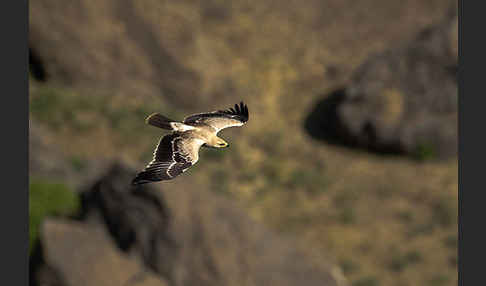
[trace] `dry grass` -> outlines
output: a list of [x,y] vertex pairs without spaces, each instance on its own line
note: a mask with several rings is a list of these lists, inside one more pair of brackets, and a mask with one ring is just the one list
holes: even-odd
[[[195,188],[207,189],[232,197],[245,207],[253,218],[280,232],[297,237],[301,247],[313,251],[318,250],[337,263],[353,285],[417,285],[427,283],[434,285],[453,285],[457,279],[456,268],[457,261],[454,240],[457,234],[457,162],[419,162],[398,157],[383,157],[323,144],[309,138],[300,126],[281,117],[277,98],[282,91],[275,88],[285,75],[264,71],[261,76],[267,83],[267,100],[256,104],[256,98],[248,98],[252,118],[244,128],[225,131],[220,135],[232,142],[231,148],[224,150],[202,150],[200,162],[188,172],[169,184],[176,188],[181,180]],[[150,113],[146,105],[134,103],[121,106],[114,101],[100,109],[94,104],[85,111],[82,107],[83,96],[67,90],[39,87],[30,94],[32,117],[51,127],[61,147],[75,158],[87,160],[100,156],[130,160],[142,167],[150,157],[160,131],[143,123],[143,116]],[[46,91],[64,94],[61,102],[53,101],[54,114],[63,114],[69,111],[76,115],[74,120],[45,117],[42,110],[46,107],[36,105],[39,95],[46,100]],[[163,110],[165,105],[156,101],[151,107]],[[294,113],[287,118],[300,117]],[[262,119],[271,123],[259,124]],[[64,123],[58,129],[58,120]],[[172,113],[177,118],[181,113]]]
[[[102,70],[102,77],[87,82],[96,86],[97,81],[121,85],[115,88],[94,89],[66,88],[55,83],[44,85],[31,81],[31,117],[52,130],[60,147],[74,158],[86,160],[99,157],[120,158],[135,163],[142,168],[149,159],[161,131],[144,124],[144,117],[155,110],[177,119],[188,113],[224,108],[243,99],[250,108],[250,120],[244,128],[226,130],[220,134],[230,142],[231,148],[223,150],[202,150],[199,163],[174,181],[161,183],[173,188],[189,187],[211,190],[236,199],[253,218],[280,232],[296,237],[300,247],[314,255],[330,258],[339,266],[352,286],[455,285],[457,280],[457,159],[444,162],[419,161],[399,157],[374,155],[314,141],[304,132],[303,121],[314,104],[329,92],[346,83],[355,68],[370,54],[411,38],[422,28],[441,18],[445,11],[443,1],[410,1],[405,4],[398,1],[313,1],[316,6],[305,6],[289,0],[285,5],[277,2],[231,2],[215,0],[206,5],[196,6],[186,1],[176,4],[164,3],[152,10],[139,3],[134,6],[135,15],[144,14],[146,24],[167,32],[152,38],[183,67],[198,73],[200,93],[180,102],[195,100],[199,106],[179,104],[165,94],[158,96],[153,87],[163,77],[151,68],[145,68],[151,57],[140,59],[132,41],[121,52],[120,63],[111,64],[101,55],[96,59],[107,64],[90,63],[90,72]],[[90,47],[91,52],[103,53],[103,47]],[[120,37],[130,32],[118,25]],[[170,84],[170,86],[188,85],[185,80]],[[132,74],[123,70],[133,66],[137,70]],[[187,95],[192,89],[187,86],[182,94]],[[75,57],[82,63],[84,53]],[[369,7],[375,7],[372,14]]]

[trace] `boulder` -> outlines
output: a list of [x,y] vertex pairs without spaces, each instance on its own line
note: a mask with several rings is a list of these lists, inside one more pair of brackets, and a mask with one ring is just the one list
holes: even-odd
[[70,220],[58,219],[46,219],[41,228],[41,243],[40,247],[43,263],[38,263],[34,269],[33,279],[38,285],[53,286],[82,286],[87,285],[98,286],[127,286],[131,285],[148,286],[164,286],[168,283],[150,271],[134,257],[130,257],[115,246],[105,230],[101,225],[87,224]]
[[457,65],[457,16],[441,24],[422,31],[414,41],[404,46],[371,56],[356,70],[349,85],[323,100],[310,115],[306,124],[312,135],[345,145],[361,147],[381,153],[402,153],[420,156],[429,156],[445,158],[457,155],[457,81],[456,77]]
[[133,255],[138,255],[149,268],[175,285],[338,285],[329,264],[316,265],[302,252],[298,250],[293,240],[274,233],[252,220],[232,201],[201,189],[165,189],[163,183],[131,186],[130,182],[136,172],[121,165],[116,165],[97,182],[83,193],[83,219],[88,221],[102,217],[114,239],[120,248]]

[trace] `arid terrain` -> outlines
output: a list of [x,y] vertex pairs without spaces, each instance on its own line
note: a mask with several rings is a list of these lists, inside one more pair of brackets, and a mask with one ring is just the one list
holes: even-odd
[[[91,236],[87,226],[108,224],[111,237],[119,240],[126,224],[137,233],[133,248],[107,243],[107,257],[115,257],[109,251],[142,257],[140,262],[155,273],[147,285],[159,278],[168,285],[285,285],[278,277],[290,285],[324,285],[387,286],[423,285],[444,286],[457,285],[457,96],[455,76],[457,65],[457,10],[455,1],[382,0],[276,1],[68,1],[38,0],[30,2],[29,46],[31,55],[29,81],[30,123],[31,231],[32,247],[41,245],[49,269],[62,265],[64,251],[54,248],[64,236],[55,231]],[[121,223],[109,222],[116,214],[105,212],[117,205],[129,207],[122,180],[105,175],[114,161],[123,165],[123,178],[143,168],[150,159],[157,140],[166,132],[143,123],[146,116],[156,111],[179,120],[188,114],[227,108],[242,100],[249,106],[250,118],[245,127],[229,129],[219,133],[231,146],[223,150],[201,149],[199,162],[178,178],[145,187],[152,193],[161,193],[163,206],[155,208],[168,211],[168,228],[150,211],[148,217],[157,221],[143,229],[129,219]],[[94,182],[106,180],[115,187],[94,207],[103,214],[68,223],[63,217],[42,225],[42,218],[88,212],[86,202],[77,197],[97,191]],[[158,262],[146,257],[146,233],[163,233],[163,250],[159,250]],[[63,283],[53,281],[43,285],[76,285],[75,271],[55,270],[67,277]],[[166,237],[181,243],[174,253]],[[196,250],[194,257],[185,252],[183,245]],[[265,249],[266,261],[254,258]],[[119,264],[130,268],[134,261],[124,261]],[[211,269],[204,257],[212,257]],[[46,199],[48,193],[60,199]],[[272,279],[260,273],[273,273]],[[139,209],[146,209],[144,199]]]

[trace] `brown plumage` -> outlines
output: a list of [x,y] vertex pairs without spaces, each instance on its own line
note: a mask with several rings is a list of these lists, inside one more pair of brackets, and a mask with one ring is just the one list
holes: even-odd
[[226,128],[245,125],[249,118],[248,107],[242,101],[239,105],[235,104],[234,108],[229,109],[191,115],[185,118],[181,123],[170,119],[158,113],[155,113],[147,117],[146,123],[163,129],[172,130],[172,133],[164,136],[160,139],[155,151],[153,159],[146,167],[143,171],[138,174],[132,182],[135,185],[164,180],[169,180],[174,178],[182,173],[197,162],[199,158],[199,150],[201,146],[220,148],[228,147],[230,145],[221,138],[217,136],[218,132]]

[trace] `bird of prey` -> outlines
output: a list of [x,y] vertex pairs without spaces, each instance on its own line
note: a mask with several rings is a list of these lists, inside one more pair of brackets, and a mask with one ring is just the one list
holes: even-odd
[[229,109],[191,115],[187,117],[181,122],[170,119],[158,113],[152,114],[146,118],[146,123],[163,129],[172,130],[172,133],[164,136],[160,139],[154,153],[152,161],[133,179],[132,184],[136,185],[153,182],[172,179],[184,172],[198,161],[200,147],[224,148],[229,146],[228,142],[217,136],[218,132],[226,128],[245,125],[249,118],[248,107],[242,102],[239,104],[235,104],[234,108]]

